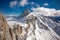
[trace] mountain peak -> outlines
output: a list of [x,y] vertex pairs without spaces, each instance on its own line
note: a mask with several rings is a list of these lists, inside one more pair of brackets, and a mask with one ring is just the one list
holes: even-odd
[[20,16],[19,14],[18,18],[22,18],[28,15],[29,14],[29,10],[27,9],[25,10],[24,11]]

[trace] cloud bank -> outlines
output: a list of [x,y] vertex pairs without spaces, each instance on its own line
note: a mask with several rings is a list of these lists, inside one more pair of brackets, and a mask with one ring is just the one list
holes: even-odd
[[38,7],[36,8],[32,8],[33,12],[38,13],[42,15],[49,16],[60,16],[60,10],[58,10],[50,8]]
[[18,1],[16,0],[15,1],[11,1],[10,3],[10,7],[13,8],[18,6],[18,7],[22,6],[23,7],[27,5],[34,6],[32,5],[39,7],[40,7],[40,5],[34,2],[28,2],[28,0],[22,0]]

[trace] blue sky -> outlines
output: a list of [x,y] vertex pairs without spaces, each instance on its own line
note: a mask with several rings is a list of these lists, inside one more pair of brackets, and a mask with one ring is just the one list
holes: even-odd
[[60,0],[0,0],[0,12],[2,12],[4,14],[21,14],[24,10],[29,9],[30,11],[33,7],[37,8],[35,7],[44,7],[49,8],[53,8],[57,10],[60,10]]

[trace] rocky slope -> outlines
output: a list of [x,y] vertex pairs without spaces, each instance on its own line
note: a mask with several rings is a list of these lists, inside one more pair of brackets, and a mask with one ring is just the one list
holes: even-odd
[[7,22],[5,17],[1,14],[0,15],[0,40],[11,40],[11,36],[9,30],[9,26]]

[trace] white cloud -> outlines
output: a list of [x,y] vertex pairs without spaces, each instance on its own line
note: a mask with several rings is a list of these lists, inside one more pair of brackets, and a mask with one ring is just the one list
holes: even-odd
[[29,4],[34,5],[38,7],[40,7],[40,5],[34,2],[32,2]]
[[16,6],[24,6],[28,4],[28,1],[27,3],[28,0],[22,0],[19,2],[16,0],[15,1],[11,1],[10,4],[11,9],[12,8]]
[[27,3],[28,0],[21,0],[19,4],[21,5],[19,6],[24,6],[28,4],[28,1]]
[[17,1],[11,1],[10,3],[10,7],[15,7],[17,5]]
[[30,3],[33,5],[35,5],[35,3],[33,2]]
[[35,6],[40,7],[40,5],[38,4]]
[[[60,10],[58,10],[50,8],[38,7],[36,8],[32,8],[32,10],[36,13],[47,16],[60,16]],[[58,12],[59,12],[59,13],[58,14]]]
[[49,6],[49,4],[48,3],[44,3],[43,6]]

